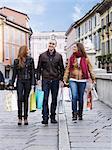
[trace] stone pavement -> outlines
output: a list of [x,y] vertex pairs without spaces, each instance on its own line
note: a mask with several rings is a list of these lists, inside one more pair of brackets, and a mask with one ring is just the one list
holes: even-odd
[[54,125],[49,122],[49,125],[47,126],[42,125],[41,122],[41,110],[39,110],[35,112],[29,113],[29,125],[27,126],[21,125],[23,126],[18,126],[17,123],[17,111],[10,112],[6,112],[4,111],[3,102],[5,93],[1,92],[0,95],[0,150],[58,150],[58,124]]
[[29,113],[29,125],[27,126],[22,125],[21,127],[18,127],[17,122],[17,111],[12,112],[8,112],[4,111],[4,95],[7,94],[0,91],[0,150],[98,150],[102,149],[103,150],[112,150],[112,109],[105,105],[99,101],[94,101],[93,106],[93,110],[88,111],[84,111],[84,115],[83,118],[85,118],[81,121],[78,120],[75,122],[72,121],[71,108],[71,102],[66,100],[64,104],[65,108],[65,113],[61,114],[59,114],[57,120],[58,118],[59,123],[54,125],[49,122],[48,126],[45,126],[41,124],[41,110],[37,110],[36,112]]
[[68,133],[69,141],[70,145],[70,149],[73,150],[112,150],[112,109],[99,101],[94,101],[93,104],[93,109],[88,111],[84,111],[83,119],[82,121],[78,120],[74,122],[71,120],[72,116],[71,109],[71,103],[69,102],[65,102],[65,109],[66,121]]

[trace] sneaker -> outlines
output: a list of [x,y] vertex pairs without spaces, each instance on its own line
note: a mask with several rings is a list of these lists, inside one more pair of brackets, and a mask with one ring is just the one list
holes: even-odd
[[55,123],[54,124],[58,123],[56,119],[51,119],[51,123]]

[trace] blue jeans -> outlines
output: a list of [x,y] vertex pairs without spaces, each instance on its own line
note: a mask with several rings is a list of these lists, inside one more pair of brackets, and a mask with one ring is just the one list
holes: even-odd
[[57,98],[59,87],[59,80],[42,80],[42,89],[44,92],[43,108],[42,110],[43,118],[44,120],[48,120],[49,116],[49,109],[48,100],[50,91],[51,89],[51,95],[52,99],[50,111],[51,113],[51,117],[50,115],[51,119],[55,119],[56,112],[55,114],[57,103]]
[[[83,97],[86,85],[86,82],[79,82],[73,81],[69,81],[70,89],[71,89],[72,101],[72,111],[75,113],[80,112],[78,113],[82,114],[83,108]],[[79,110],[77,110],[77,100],[79,104]]]

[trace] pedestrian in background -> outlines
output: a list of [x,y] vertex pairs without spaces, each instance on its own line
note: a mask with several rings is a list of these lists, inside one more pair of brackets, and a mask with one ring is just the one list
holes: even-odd
[[5,80],[2,72],[0,70],[0,90],[3,90],[5,85]]
[[22,102],[24,102],[24,125],[28,125],[28,99],[31,88],[31,85],[33,89],[35,84],[34,66],[34,59],[29,56],[28,55],[29,50],[28,50],[27,46],[21,46],[19,50],[18,56],[17,59],[14,60],[13,71],[12,80],[10,81],[10,85],[13,86],[14,86],[15,79],[17,78],[17,84],[16,82],[17,89],[18,105],[18,125],[22,125]]
[[[86,85],[87,80],[92,79],[92,82],[96,81],[95,80],[95,76],[92,70],[92,66],[87,55],[83,45],[82,43],[77,43],[73,45],[73,53],[68,61],[68,64],[65,71],[64,76],[64,81],[65,85],[66,83],[69,79],[69,86],[71,91],[72,99],[72,116],[73,120],[77,120],[77,116],[78,114],[79,120],[82,120],[83,108],[83,97]],[[77,101],[78,103],[78,108],[77,105]]]
[[62,86],[63,85],[63,81],[64,67],[63,62],[62,55],[55,51],[57,50],[55,49],[57,44],[56,40],[50,40],[48,46],[48,50],[41,54],[40,53],[37,69],[37,84],[39,84],[40,77],[42,74],[42,89],[44,92],[43,108],[42,111],[43,119],[42,124],[48,124],[49,114],[49,110],[48,101],[50,90],[51,92],[51,96],[52,98],[50,112],[51,123],[57,123],[57,121],[55,117],[56,116],[57,98],[59,87],[59,82]]

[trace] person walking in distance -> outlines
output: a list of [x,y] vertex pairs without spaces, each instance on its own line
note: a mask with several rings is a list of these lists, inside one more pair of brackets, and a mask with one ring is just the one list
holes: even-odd
[[63,79],[64,69],[63,60],[61,54],[57,53],[55,48],[56,48],[57,43],[56,40],[50,40],[48,44],[48,50],[41,54],[40,54],[38,62],[37,71],[37,83],[38,85],[40,81],[40,77],[42,74],[42,89],[44,92],[44,97],[43,104],[42,115],[43,121],[42,119],[42,124],[48,124],[49,114],[48,98],[49,96],[50,90],[51,92],[51,96],[52,98],[50,110],[50,115],[51,123],[57,123],[57,121],[55,117],[56,116],[57,98],[59,86],[59,84],[63,85]]
[[17,59],[14,60],[13,68],[13,72],[12,79],[10,82],[10,85],[13,86],[16,78],[17,78],[17,84],[16,82],[17,89],[18,105],[18,125],[22,125],[22,102],[24,102],[24,125],[28,125],[28,99],[31,88],[31,87],[34,88],[35,82],[34,66],[34,62],[33,58],[32,58],[29,56],[28,55],[29,50],[28,50],[27,46],[21,46],[19,50],[19,51]]
[[[72,99],[72,116],[73,120],[77,120],[77,116],[78,114],[79,120],[82,120],[83,108],[83,97],[86,86],[86,84],[87,80],[91,79],[93,83],[95,80],[95,76],[92,69],[92,66],[87,55],[84,47],[82,43],[77,43],[73,45],[73,53],[68,61],[68,64],[65,71],[63,80],[64,80],[65,85],[69,79],[69,86],[71,91]],[[77,110],[77,100],[79,105],[79,110]]]

